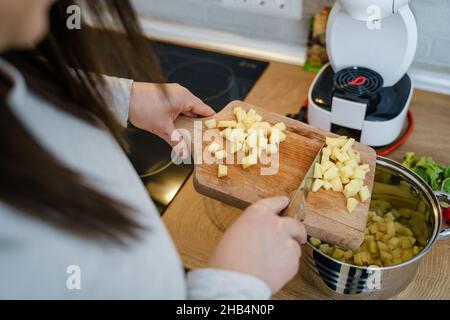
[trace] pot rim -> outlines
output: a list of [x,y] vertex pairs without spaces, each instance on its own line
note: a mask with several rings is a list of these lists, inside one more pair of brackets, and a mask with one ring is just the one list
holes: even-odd
[[420,189],[426,197],[431,205],[435,220],[433,232],[425,247],[424,247],[420,253],[411,259],[396,265],[387,267],[369,266],[359,266],[343,262],[323,253],[307,241],[307,245],[311,247],[313,250],[339,264],[350,267],[363,270],[392,270],[415,262],[421,259],[432,247],[438,239],[442,221],[442,214],[439,203],[431,187],[418,175],[409,169],[397,162],[388,158],[380,156],[377,156],[376,164],[391,169],[399,171],[414,183],[414,185]]

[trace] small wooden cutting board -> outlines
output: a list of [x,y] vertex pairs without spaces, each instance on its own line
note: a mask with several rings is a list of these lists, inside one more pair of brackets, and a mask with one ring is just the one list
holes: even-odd
[[[223,202],[235,207],[243,209],[260,199],[277,196],[290,196],[292,192],[298,188],[310,166],[323,145],[326,136],[336,137],[336,135],[283,116],[274,113],[268,112],[261,108],[239,101],[233,101],[212,118],[219,120],[234,120],[233,108],[240,107],[247,111],[253,108],[266,121],[273,125],[279,122],[285,123],[287,127],[286,131],[287,139],[280,145],[279,156],[279,168],[277,173],[272,175],[261,175],[261,167],[269,167],[269,165],[256,165],[245,170],[238,164],[228,165],[228,177],[219,179],[217,175],[217,164],[196,164],[194,172],[194,186],[199,193]],[[303,222],[306,227],[308,235],[316,237],[329,243],[338,245],[344,248],[355,249],[360,246],[364,238],[364,233],[367,221],[370,200],[359,204],[352,213],[348,213],[346,206],[346,199],[342,193],[324,190],[315,193],[310,192],[306,202],[306,218]],[[376,153],[372,148],[356,142],[353,148],[361,153],[361,162],[369,164],[370,170],[365,179],[365,183],[372,192],[376,161]],[[194,127],[194,121],[203,121],[211,118],[196,119],[181,117],[176,121],[176,127],[188,130],[192,136],[199,133],[199,126]],[[205,150],[212,141],[204,141],[201,150]]]

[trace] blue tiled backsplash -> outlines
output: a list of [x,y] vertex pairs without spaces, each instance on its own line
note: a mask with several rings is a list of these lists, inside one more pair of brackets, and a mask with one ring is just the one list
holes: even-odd
[[[226,9],[221,6],[221,0],[133,0],[141,16],[171,21],[196,27],[200,27],[229,32],[252,38],[268,39],[294,45],[302,45],[306,43],[309,18],[313,12],[319,10],[325,5],[332,5],[334,0],[304,0],[304,19],[300,21]],[[412,0],[411,5],[417,19],[419,28],[419,44],[416,56],[416,62],[437,66],[450,67],[450,0]]]

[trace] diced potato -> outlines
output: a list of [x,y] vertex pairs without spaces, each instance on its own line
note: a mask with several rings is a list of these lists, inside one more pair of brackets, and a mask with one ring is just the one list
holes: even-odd
[[343,177],[351,178],[354,174],[353,166],[347,165],[340,169],[340,176]]
[[278,148],[277,145],[273,144],[269,144],[268,146],[267,144],[267,148],[266,151],[268,156],[276,154],[278,152]]
[[[384,234],[381,232],[376,232],[375,235],[375,240],[377,241],[381,241]],[[377,226],[376,224],[373,225]]]
[[217,125],[220,128],[232,128],[236,127],[237,123],[237,122],[233,120],[231,121],[219,121]]
[[401,240],[401,248],[403,249],[407,249],[412,248],[413,245],[412,244],[409,238],[407,237],[402,237]]
[[219,133],[221,137],[226,137],[227,134],[229,134],[227,133],[231,131],[231,128],[227,128],[223,130]]
[[345,186],[343,192],[345,197],[349,198],[354,196],[359,193],[360,188],[359,184],[353,181],[355,181],[356,180],[352,180]]
[[347,209],[349,212],[350,213],[355,209],[358,204],[358,201],[356,199],[352,198],[348,198],[347,201]]
[[332,186],[330,182],[326,181],[324,181],[323,186],[324,189],[326,190],[330,190]]
[[315,162],[314,173],[313,177],[315,177],[313,178],[321,179],[323,175],[322,174],[321,168],[320,164],[316,163]]
[[227,168],[225,165],[219,165],[218,168],[218,176],[219,178],[226,177],[228,173],[228,169]]
[[391,260],[392,260],[392,255],[389,253],[385,251],[380,251],[380,260],[384,262]]
[[209,129],[211,129],[216,128],[217,124],[217,123],[216,119],[212,119],[204,121],[205,126]]
[[255,116],[258,114],[256,112],[252,107],[247,113],[248,116]]
[[394,259],[397,258],[401,258],[402,254],[402,250],[398,248],[397,248],[393,250],[392,249],[391,254]]
[[313,183],[312,190],[313,192],[317,192],[323,185],[324,181],[320,179],[315,179]]
[[277,129],[271,129],[271,134],[269,138],[270,143],[273,144],[279,144],[281,136],[280,135],[281,131]]
[[358,193],[360,198],[361,202],[365,202],[366,200],[370,199],[371,196],[369,190],[367,186],[362,186]]
[[361,253],[356,253],[356,255],[355,253],[353,257],[354,261],[354,264],[360,266],[364,265],[363,264],[363,261],[361,255]]
[[413,256],[413,251],[410,247],[409,249],[404,250],[401,258],[403,262],[410,260]]
[[236,120],[241,123],[245,118],[246,120],[247,115],[245,111],[243,110],[239,110],[235,113],[236,116]]
[[336,248],[335,249],[332,255],[332,257],[335,259],[341,259],[344,255],[344,251],[342,249]]
[[243,169],[246,169],[257,164],[257,155],[255,154],[251,154],[248,156],[243,158],[242,161],[242,165]]
[[403,261],[399,258],[393,258],[392,260],[392,264],[395,265],[403,263],[401,262]]
[[330,180],[334,179],[334,178],[339,176],[339,172],[338,168],[334,165],[333,165],[323,173],[323,176],[324,180]]
[[347,260],[352,258],[353,256],[353,251],[351,250],[346,250],[348,251],[345,251],[344,256],[345,260],[346,258]]
[[233,109],[233,113],[236,115],[238,111],[242,111],[243,109],[240,107],[236,107]]
[[366,172],[359,168],[356,168],[353,173],[352,179],[355,179],[364,180],[366,175]]
[[217,151],[221,150],[222,148],[223,147],[216,142],[212,142],[208,147],[207,151],[208,150],[211,153],[215,153]]
[[274,127],[280,130],[281,131],[287,130],[286,129],[286,125],[282,122],[276,124],[272,127]]
[[390,251],[389,247],[384,243],[381,241],[377,241],[377,245],[379,250],[381,251],[388,252]]
[[327,170],[333,166],[334,166],[333,162],[332,162],[328,160],[324,162],[323,162],[320,164],[321,168],[322,174],[327,171]]
[[396,248],[400,246],[400,238],[394,237],[392,237],[388,242],[390,246],[391,244],[393,248]]
[[420,253],[421,249],[419,248],[421,247],[415,246],[413,248],[413,254],[414,256]]
[[346,177],[340,177],[342,184],[348,184],[350,181],[350,179]]
[[[392,221],[393,223],[395,220],[395,218],[391,212],[388,213],[384,215],[384,220],[387,222]],[[395,227],[395,223],[394,222],[394,227]]]
[[378,228],[376,223],[371,223],[373,224],[370,224],[368,228],[370,233],[375,235],[378,231]]
[[381,241],[383,241],[383,243],[388,243],[388,242],[391,238],[392,236],[385,234],[384,234]]
[[234,154],[243,149],[243,143],[237,142],[235,143],[230,143],[229,146],[228,150],[230,154]]
[[215,155],[216,159],[221,160],[225,158],[226,158],[227,154],[228,153],[224,150],[219,150],[215,152]]
[[386,222],[386,234],[392,236],[396,235],[395,234],[395,226],[393,221],[390,221]]
[[326,145],[332,147],[342,147],[346,142],[346,137],[342,137],[334,138],[326,137]]
[[256,121],[257,122],[261,122],[262,118],[263,117],[258,114],[257,113],[254,117]]
[[345,161],[345,165],[348,166],[352,167],[354,169],[359,167],[357,162],[355,161],[357,160],[351,159],[347,161]]
[[313,246],[317,247],[321,244],[321,240],[317,238],[313,237],[310,237],[309,242],[310,240],[310,242]]
[[335,147],[334,149],[333,147],[332,154],[338,161],[343,162],[347,159],[346,158],[340,150],[339,148]]
[[347,151],[352,147],[355,141],[355,139],[351,138],[350,139],[349,138],[341,148],[341,150],[346,152]]
[[280,143],[286,141],[287,137],[285,133],[281,132],[280,133]]
[[329,162],[329,158],[331,154],[331,149],[329,148],[324,148],[322,149],[321,164],[327,163]]
[[336,192],[342,192],[343,190],[343,186],[341,181],[339,177],[336,177],[330,181],[332,190]]
[[368,248],[369,252],[370,252],[374,254],[376,254],[378,252],[378,248],[376,243],[375,240],[373,240],[368,243]]
[[321,244],[319,247],[319,249],[322,253],[327,254],[329,254],[331,250],[330,246],[327,244]]

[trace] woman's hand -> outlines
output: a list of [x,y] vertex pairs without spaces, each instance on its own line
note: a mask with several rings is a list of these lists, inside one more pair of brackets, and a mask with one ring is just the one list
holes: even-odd
[[282,217],[278,215],[287,205],[289,201],[285,196],[260,200],[245,210],[239,219],[226,231],[209,261],[208,267],[213,268],[235,271],[252,275],[266,282],[274,293],[280,290],[298,271],[301,254],[300,244],[304,244],[307,239],[305,227],[300,221],[287,217]]
[[187,89],[177,84],[158,84],[135,82],[132,87],[130,102],[129,119],[132,124],[138,128],[151,132],[161,137],[174,147],[175,152],[184,159],[188,156],[189,150],[184,142],[179,142],[181,135],[176,129],[174,125],[175,119],[181,114],[190,117],[195,117],[200,116],[205,117],[213,115],[215,112]]

